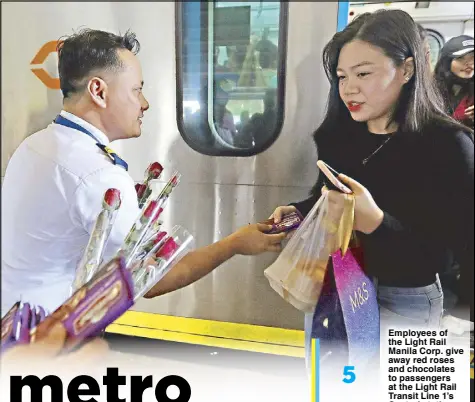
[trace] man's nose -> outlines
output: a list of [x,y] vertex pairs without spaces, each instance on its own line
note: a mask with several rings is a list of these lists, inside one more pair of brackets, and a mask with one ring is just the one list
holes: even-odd
[[142,110],[144,111],[148,110],[150,105],[149,104],[145,97],[143,97],[142,106]]

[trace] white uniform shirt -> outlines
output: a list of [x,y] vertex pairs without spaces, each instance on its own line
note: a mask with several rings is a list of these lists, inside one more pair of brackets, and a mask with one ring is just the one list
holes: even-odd
[[[107,189],[114,188],[120,190],[122,203],[113,226],[104,256],[105,261],[117,252],[140,212],[133,180],[123,168],[117,165],[97,146],[95,140],[83,132],[53,123],[45,129],[33,134],[21,143],[9,162],[4,178],[2,189],[2,312],[2,316],[19,300],[42,306],[52,312],[68,298],[75,271],[85,249],[97,217],[102,207],[102,200]],[[87,129],[104,145],[108,145],[109,141],[105,134],[83,120],[69,113],[62,111],[63,116]]]

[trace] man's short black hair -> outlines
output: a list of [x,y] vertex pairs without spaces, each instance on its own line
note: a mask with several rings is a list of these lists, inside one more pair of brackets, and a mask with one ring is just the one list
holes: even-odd
[[64,39],[60,39],[57,49],[59,61],[58,66],[60,82],[60,87],[65,98],[84,89],[86,82],[85,80],[93,74],[97,74],[100,70],[107,70],[120,69],[122,66],[117,51],[120,49],[125,49],[137,54],[140,49],[140,44],[133,32],[128,31],[122,36],[99,30],[84,29]]

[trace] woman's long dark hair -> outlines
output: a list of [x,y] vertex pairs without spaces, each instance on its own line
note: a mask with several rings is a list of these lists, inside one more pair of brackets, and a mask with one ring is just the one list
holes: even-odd
[[[440,58],[436,65],[434,72],[434,78],[445,103],[445,106],[447,113],[452,114],[457,105],[456,104],[456,100],[468,95],[470,99],[474,99],[474,78],[468,79],[463,79],[456,76],[451,70],[451,64],[454,57],[445,56]],[[454,96],[452,89],[454,85],[461,85],[461,92],[458,97]]]
[[421,132],[428,124],[443,123],[467,131],[466,127],[460,124],[446,114],[443,101],[432,77],[426,58],[424,44],[417,25],[407,12],[399,10],[380,10],[373,13],[364,13],[351,22],[343,31],[336,33],[323,50],[323,62],[325,71],[331,85],[324,121],[313,135],[315,139],[325,133],[329,135],[344,130],[353,130],[367,124],[354,121],[340,97],[339,90],[339,80],[336,73],[340,51],[348,43],[354,40],[361,40],[379,48],[400,67],[408,57],[413,57],[415,69],[413,76],[408,83],[404,85],[394,112],[388,124],[397,123],[400,131],[415,133]]

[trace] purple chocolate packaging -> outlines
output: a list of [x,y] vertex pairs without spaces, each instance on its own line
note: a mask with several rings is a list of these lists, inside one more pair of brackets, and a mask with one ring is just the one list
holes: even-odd
[[[108,263],[86,284],[79,289],[61,306],[48,317],[54,320],[61,321],[67,333],[64,350],[68,351],[82,343],[87,338],[96,336],[125,312],[134,304],[133,285],[131,276],[125,265],[124,257],[118,257],[113,259]],[[39,337],[43,331],[41,323],[34,331],[33,338]]]
[[1,322],[1,350],[2,352],[16,343],[16,340],[14,334],[14,323],[16,316],[18,310],[20,306],[20,302],[16,302],[12,307],[2,319]]
[[20,344],[28,344],[30,341],[30,325],[32,316],[32,312],[29,303],[17,302],[10,310],[2,320],[2,346],[1,348],[2,352],[11,347]]
[[17,308],[13,317],[13,321],[12,325],[13,329],[13,334],[12,334],[14,339],[17,340],[17,336],[21,325],[21,311],[23,307],[24,303],[23,302],[19,302],[18,308]]
[[297,228],[301,223],[303,219],[302,215],[297,211],[296,212],[292,212],[284,216],[280,222],[276,224],[272,223],[273,229],[268,233],[273,234],[290,231]]
[[34,328],[42,322],[46,316],[45,311],[41,306],[35,306],[34,310],[33,308],[31,314],[30,329]]
[[21,303],[20,307],[17,311],[17,315],[18,319],[15,324],[14,329],[15,333],[14,335],[17,342],[22,344],[30,342],[30,326],[31,316],[32,312],[29,303]]
[[46,318],[46,312],[43,307],[39,306],[36,306],[37,325],[41,322]]

